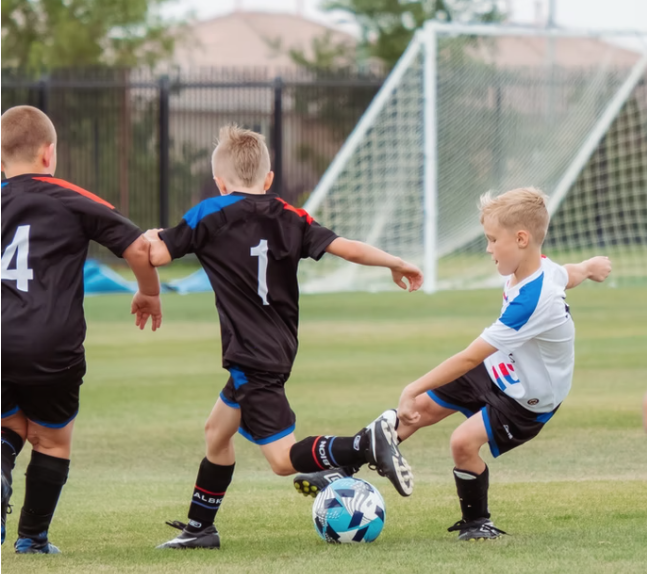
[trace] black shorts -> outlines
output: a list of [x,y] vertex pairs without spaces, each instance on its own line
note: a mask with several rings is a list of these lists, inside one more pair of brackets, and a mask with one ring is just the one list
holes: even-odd
[[46,385],[28,385],[18,384],[2,380],[2,419],[22,411],[29,420],[43,426],[51,428],[63,428],[75,418],[79,409],[79,393],[82,380]]
[[489,376],[485,364],[481,364],[453,382],[427,392],[428,396],[442,407],[461,412],[468,418],[481,410],[488,437],[488,442],[492,455],[496,457],[534,438],[553,415],[559,406],[549,413],[535,413],[524,408],[516,401],[504,393],[494,384]]
[[232,366],[228,368],[231,376],[220,394],[222,401],[230,407],[241,409],[241,421],[239,433],[252,442],[259,445],[265,445],[285,437],[294,431],[296,418],[285,394],[284,386],[289,378],[289,374],[274,373],[256,370],[245,367]]

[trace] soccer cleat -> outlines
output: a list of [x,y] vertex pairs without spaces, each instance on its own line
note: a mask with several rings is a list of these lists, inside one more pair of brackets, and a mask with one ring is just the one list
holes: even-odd
[[166,522],[166,524],[182,531],[180,535],[173,539],[156,547],[158,549],[220,549],[220,536],[214,525],[211,525],[198,532],[194,533],[187,531],[187,525],[178,521]]
[[389,479],[401,496],[410,496],[413,491],[414,482],[410,466],[400,452],[398,445],[398,439],[393,422],[397,422],[397,414],[391,409],[379,417],[366,427],[365,431],[368,441],[366,456],[369,467],[375,470],[381,475]]
[[296,490],[305,496],[310,496],[315,497],[331,483],[343,478],[351,477],[359,471],[359,467],[351,467],[346,467],[336,468],[310,473],[302,473],[296,475],[293,482]]
[[1,485],[2,506],[1,509],[1,543],[3,544],[5,540],[6,528],[6,515],[11,512],[10,510],[9,501],[11,497],[12,492],[12,488],[8,480],[3,473],[1,479],[2,484]]
[[48,541],[47,532],[46,530],[34,538],[20,537],[15,543],[14,547],[17,554],[59,554],[60,550]]
[[492,521],[486,518],[480,518],[470,521],[460,520],[452,526],[448,528],[449,532],[459,531],[458,539],[464,541],[468,541],[492,539],[496,539],[507,533],[495,527]]

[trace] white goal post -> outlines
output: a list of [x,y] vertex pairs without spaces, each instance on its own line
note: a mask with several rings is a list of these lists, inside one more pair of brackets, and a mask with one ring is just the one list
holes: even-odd
[[[560,263],[600,251],[613,256],[616,282],[647,282],[647,37],[640,33],[529,28],[512,26],[454,24],[431,21],[418,32],[304,206],[312,216],[344,237],[366,241],[424,267],[426,291],[500,285],[500,280],[485,254],[477,207],[478,197],[486,191],[500,192],[522,186],[538,186],[550,196],[551,225],[545,251]],[[324,258],[320,263],[302,265],[302,285],[305,292],[363,290],[370,291],[390,288],[388,273]],[[630,49],[621,41],[632,40]]]

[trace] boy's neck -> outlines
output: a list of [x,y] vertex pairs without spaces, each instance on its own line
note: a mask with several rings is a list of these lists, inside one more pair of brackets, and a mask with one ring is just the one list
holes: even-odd
[[23,165],[16,164],[3,170],[5,174],[6,178],[11,178],[22,175],[30,174],[34,174],[51,175],[49,168],[43,166],[23,164]]
[[512,286],[520,283],[538,271],[541,267],[541,250],[533,250],[533,252],[528,254],[520,263],[512,278],[511,285]]
[[267,193],[267,191],[262,188],[250,188],[236,187],[230,192],[229,193],[239,192],[241,193],[257,195],[262,195]]

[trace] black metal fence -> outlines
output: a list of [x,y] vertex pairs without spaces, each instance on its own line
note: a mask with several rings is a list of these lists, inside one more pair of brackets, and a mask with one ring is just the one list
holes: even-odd
[[58,130],[58,175],[88,189],[109,201],[143,228],[173,224],[196,202],[218,193],[211,175],[210,159],[220,127],[232,122],[265,134],[271,151],[275,176],[274,190],[292,204],[303,203],[382,84],[383,78],[374,75],[342,74],[322,76],[299,70],[287,70],[275,75],[264,69],[212,69],[155,76],[147,72],[118,69],[59,70],[34,78],[18,70],[2,69],[2,111],[15,105],[26,104],[37,106],[48,114]]

